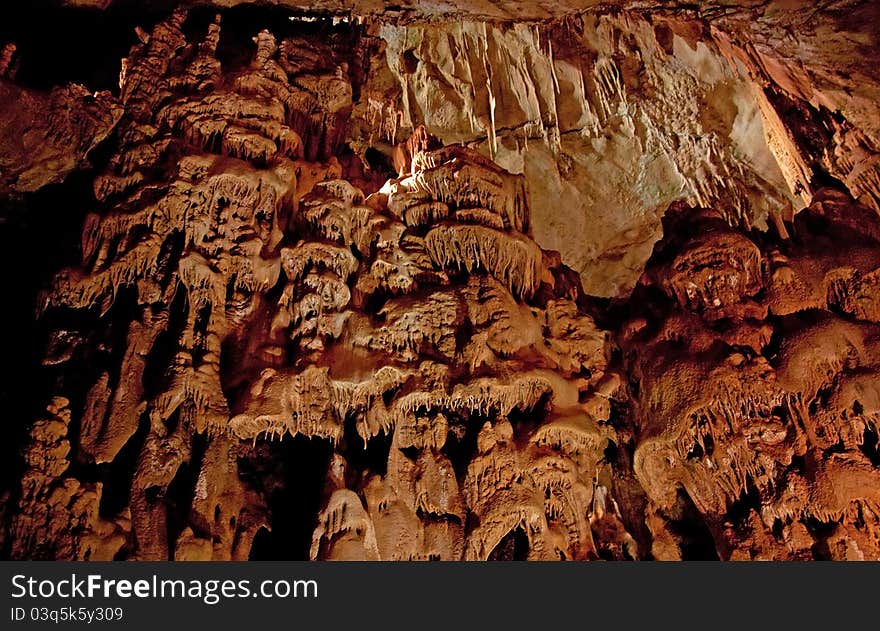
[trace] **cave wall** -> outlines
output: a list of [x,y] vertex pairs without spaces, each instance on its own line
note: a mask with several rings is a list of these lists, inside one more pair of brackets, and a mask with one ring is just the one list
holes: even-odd
[[817,25],[796,8],[739,6],[719,11],[647,7],[573,12],[564,3],[528,22],[538,3],[505,4],[523,20],[503,21],[470,4],[453,25],[404,6],[399,14],[344,13],[329,18],[260,7],[169,9],[136,29],[114,86],[36,85],[30,42],[5,44],[0,61],[0,191],[11,214],[69,201],[65,253],[36,275],[42,363],[30,401],[17,403],[20,428],[21,458],[3,502],[5,553],[15,558],[170,559],[876,559],[880,553],[877,354],[880,225],[875,167],[876,81],[858,60],[876,52],[853,13],[826,6]]

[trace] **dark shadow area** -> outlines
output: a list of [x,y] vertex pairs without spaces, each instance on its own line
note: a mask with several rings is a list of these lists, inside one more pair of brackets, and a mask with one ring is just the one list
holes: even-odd
[[245,461],[240,462],[242,474],[254,487],[263,490],[270,512],[270,531],[260,530],[254,540],[250,555],[250,560],[307,560],[313,533],[321,506],[326,474],[332,452],[332,445],[329,440],[311,439],[300,435],[273,442],[265,442],[257,445]]
[[528,559],[529,548],[529,544],[527,536],[521,528],[515,528],[514,530],[505,535],[496,547],[492,550],[487,560],[492,561],[524,561]]
[[138,40],[134,27],[140,27],[147,31],[177,4],[172,0],[157,0],[146,3],[135,0],[118,1],[104,11],[58,6],[57,2],[37,0],[29,2],[4,3],[0,11],[0,43],[14,42],[17,47],[18,69],[15,82],[25,86],[41,90],[72,82],[82,84],[93,90],[109,90],[115,94],[119,92],[118,79],[122,58],[128,56],[130,49]]
[[169,561],[174,559],[174,548],[173,544],[190,522],[189,517],[207,443],[206,436],[202,434],[196,434],[193,439],[193,447],[190,459],[186,462],[182,463],[165,494],[165,500],[167,507],[167,529],[169,545]]
[[46,324],[36,319],[40,291],[49,285],[54,274],[61,268],[79,260],[80,228],[92,200],[91,177],[88,173],[73,174],[65,184],[53,185],[19,199],[0,199],[0,265],[4,271],[4,326],[0,335],[0,344],[5,350],[6,360],[0,363],[0,404],[4,412],[4,438],[0,443],[0,497],[6,491],[17,495],[22,465],[20,454],[30,423],[41,413],[49,395],[56,394],[51,372],[40,368],[45,345]]
[[678,496],[678,514],[676,519],[669,522],[670,530],[681,540],[681,559],[687,561],[720,561],[714,539],[709,528],[691,499],[685,491],[679,489]]

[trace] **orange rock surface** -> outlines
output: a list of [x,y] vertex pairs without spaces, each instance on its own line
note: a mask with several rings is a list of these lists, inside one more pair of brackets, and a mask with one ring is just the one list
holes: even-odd
[[[0,499],[3,555],[18,559],[238,560],[287,558],[381,560],[597,559],[880,560],[880,236],[876,78],[849,90],[846,52],[815,48],[823,29],[787,8],[809,54],[799,66],[771,8],[745,3],[730,12],[628,6],[622,11],[533,2],[464,7],[452,27],[424,8],[402,8],[396,17],[365,11],[310,21],[278,9],[177,9],[136,32],[115,88],[94,92],[73,82],[46,90],[29,84],[28,46],[4,45],[0,58],[0,191],[6,207],[26,213],[69,195],[79,233],[63,235],[79,252],[55,265],[38,301],[43,367],[30,395],[42,413],[13,421],[21,426],[12,487]],[[539,22],[499,22],[515,5]],[[857,28],[830,9],[820,15],[830,25]],[[876,55],[873,41],[852,55]]]

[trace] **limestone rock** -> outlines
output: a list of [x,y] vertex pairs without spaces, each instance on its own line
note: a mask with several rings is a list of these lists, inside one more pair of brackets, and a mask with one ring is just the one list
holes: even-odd
[[[280,0],[270,3],[168,3],[130,33],[131,49],[96,91],[52,74],[41,87],[36,52],[57,60],[54,41],[0,42],[0,166],[1,230],[28,230],[27,239],[2,241],[26,280],[50,275],[36,306],[47,341],[37,388],[19,394],[10,439],[23,458],[9,465],[15,489],[0,488],[0,554],[19,559],[243,560],[250,559],[381,560],[880,559],[880,203],[877,50],[872,3],[713,2],[705,3],[495,1],[448,4]],[[13,212],[49,219],[18,229]],[[8,309],[30,309],[33,296],[13,295]],[[64,5],[106,9],[118,3],[75,0]],[[45,407],[37,419],[15,416]]]

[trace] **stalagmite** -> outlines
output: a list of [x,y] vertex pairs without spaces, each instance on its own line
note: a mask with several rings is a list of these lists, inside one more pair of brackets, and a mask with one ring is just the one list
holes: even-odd
[[[207,2],[100,8],[49,37],[13,16],[0,45],[0,250],[9,274],[7,364],[0,400],[9,419],[0,489],[0,553],[13,559],[126,560],[400,560],[880,559],[880,111],[872,12],[864,0],[811,8],[788,2],[661,7],[643,3],[462,2],[451,19],[431,3],[406,2],[395,8],[358,0],[342,13],[324,1]],[[63,11],[81,17],[86,0],[70,0]]]

